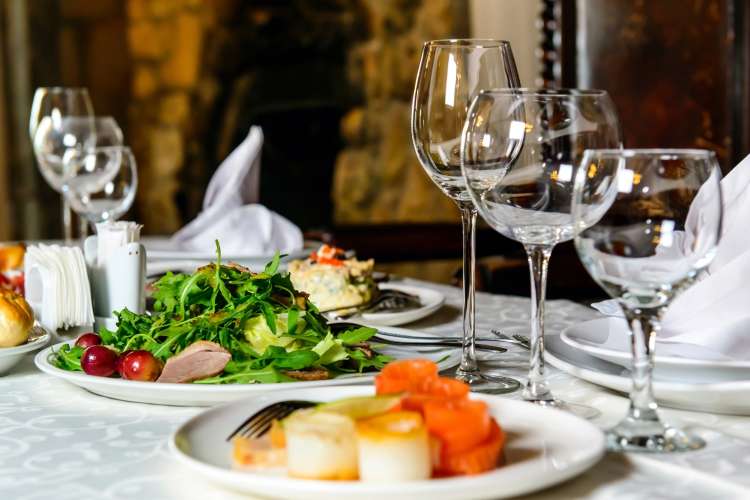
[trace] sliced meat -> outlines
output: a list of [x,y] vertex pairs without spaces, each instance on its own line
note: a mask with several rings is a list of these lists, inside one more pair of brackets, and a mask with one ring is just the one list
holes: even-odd
[[282,371],[283,374],[295,379],[304,381],[325,380],[331,377],[327,369],[321,368],[309,368],[311,369],[299,370],[288,370]]
[[185,383],[215,375],[221,373],[231,358],[231,354],[219,344],[208,341],[196,341],[178,354],[168,359],[159,377],[155,382],[176,383]]

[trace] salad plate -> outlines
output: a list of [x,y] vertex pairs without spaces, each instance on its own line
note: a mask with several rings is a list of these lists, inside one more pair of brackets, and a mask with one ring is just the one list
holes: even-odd
[[[700,382],[706,380],[747,380],[750,373],[750,361],[742,361],[732,360],[718,353],[713,353],[704,347],[688,344],[668,341],[657,338],[655,353],[655,372],[658,377],[665,380]],[[562,332],[561,337],[563,342],[590,355],[627,368],[631,367],[631,357],[628,325],[622,317],[607,317],[596,319],[575,325]]]
[[225,441],[225,437],[251,414],[275,401],[301,399],[325,402],[341,398],[372,395],[372,387],[355,386],[336,388],[318,388],[302,391],[286,391],[282,394],[268,394],[252,400],[239,401],[227,406],[212,409],[194,417],[178,428],[170,440],[170,452],[190,471],[218,485],[248,494],[274,498],[305,498],[309,500],[338,498],[357,499],[416,499],[445,500],[506,498],[541,490],[576,476],[594,465],[604,454],[604,438],[600,430],[592,424],[568,413],[496,396],[475,394],[471,397],[484,400],[508,437],[504,454],[505,463],[492,471],[477,475],[395,483],[310,480],[290,478],[280,473],[233,470],[231,463],[232,443]]
[[39,325],[35,325],[28,340],[19,346],[0,348],[0,376],[11,370],[14,366],[22,360],[27,353],[37,350],[47,345],[51,337],[50,333],[45,330]]
[[[728,381],[711,375],[710,371],[706,371],[700,382],[685,380],[680,381],[664,379],[657,362],[654,374],[653,387],[655,396],[660,405],[673,408],[737,415],[750,415],[750,376],[743,380]],[[563,341],[561,334],[550,333],[545,335],[545,357],[551,365],[571,375],[597,385],[623,393],[630,392],[632,382],[629,370],[619,365],[594,356]]]
[[378,285],[380,290],[394,290],[402,292],[418,297],[421,305],[417,308],[400,311],[390,311],[386,310],[382,311],[369,313],[364,312],[350,318],[355,321],[358,321],[364,324],[378,326],[393,326],[402,325],[417,321],[426,317],[432,314],[442,307],[445,301],[445,296],[439,292],[428,288],[394,283],[383,283]]
[[[274,392],[284,389],[305,389],[319,387],[371,383],[378,372],[342,375],[333,379],[276,383],[218,384],[174,383],[146,382],[88,375],[79,371],[68,371],[54,366],[49,359],[52,351],[72,342],[64,342],[49,347],[38,353],[34,360],[37,367],[43,372],[99,395],[116,399],[135,402],[179,406],[210,406],[236,400],[240,398]],[[388,345],[380,347],[377,351],[397,359],[405,359],[417,356],[436,361],[441,371],[457,366],[460,361],[460,351],[456,349],[401,347]],[[382,333],[417,335],[429,337],[430,334],[400,328],[386,327],[381,329]]]

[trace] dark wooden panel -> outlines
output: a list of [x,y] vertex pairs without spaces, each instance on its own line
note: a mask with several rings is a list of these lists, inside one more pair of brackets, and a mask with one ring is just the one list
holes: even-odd
[[631,147],[700,147],[716,151],[726,171],[747,153],[748,145],[748,7],[745,0],[559,0],[554,4],[558,17],[558,53],[561,63],[558,80],[559,85],[607,89],[617,105],[623,127],[625,145]]

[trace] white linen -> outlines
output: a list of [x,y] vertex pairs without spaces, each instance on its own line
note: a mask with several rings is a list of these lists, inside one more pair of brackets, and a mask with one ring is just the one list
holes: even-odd
[[[750,229],[747,225],[750,215],[750,156],[746,156],[721,182],[724,213],[721,238],[715,258],[702,278],[676,297],[665,313],[656,344],[691,344],[685,347],[685,357],[696,357],[694,346],[700,346],[707,351],[704,358],[713,359],[718,354],[733,359],[750,360]],[[605,315],[623,315],[614,299],[591,305]],[[670,350],[674,356],[677,345],[672,345]],[[701,212],[695,209],[696,216]]]
[[260,127],[252,126],[247,137],[221,164],[209,183],[203,202],[203,209],[197,217],[173,236],[171,242],[177,247],[186,251],[201,251],[212,253],[215,249],[215,240],[219,240],[223,252],[228,254],[252,256],[269,255],[277,251],[287,253],[299,250],[303,247],[303,235],[298,227],[282,216],[257,203],[259,199],[260,164],[263,141],[263,134]]

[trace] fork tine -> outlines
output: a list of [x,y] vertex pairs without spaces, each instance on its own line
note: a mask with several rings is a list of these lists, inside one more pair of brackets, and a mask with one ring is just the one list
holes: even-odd
[[276,402],[259,410],[250,416],[240,424],[238,426],[226,439],[226,441],[230,441],[233,437],[245,429],[249,425],[257,419],[278,406],[281,402]]
[[296,409],[285,405],[277,405],[274,409],[263,414],[262,417],[256,419],[248,426],[239,433],[241,436],[246,437],[253,438],[261,436],[270,429],[273,420],[282,418],[292,413]]
[[[259,437],[267,432],[274,418],[283,418],[298,409],[310,407],[318,404],[310,401],[280,401],[271,404],[257,411],[240,424],[226,439],[227,442],[237,435],[249,437]],[[267,423],[264,429],[259,431],[263,426],[262,421]],[[247,436],[252,432],[254,436]]]

